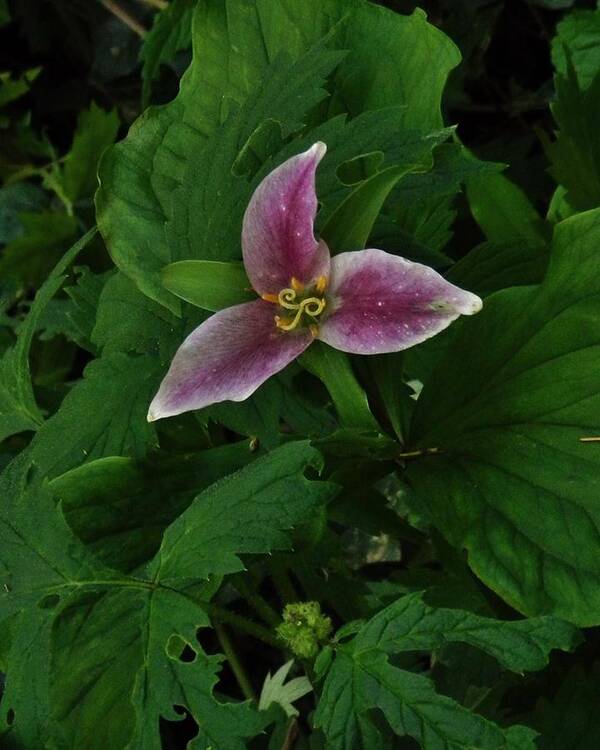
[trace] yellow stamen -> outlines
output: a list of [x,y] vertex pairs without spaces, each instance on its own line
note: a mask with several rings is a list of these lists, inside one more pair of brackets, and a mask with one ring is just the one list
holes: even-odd
[[291,279],[291,286],[294,291],[298,293],[299,292],[301,293],[304,289],[304,284],[299,280],[297,278],[293,276]]
[[261,295],[261,298],[266,301],[270,303],[276,304],[279,302],[279,298],[277,294],[271,293],[266,293]]
[[318,277],[316,285],[316,289],[317,293],[322,294],[324,293],[327,287],[328,281],[327,277],[323,275]]
[[309,330],[313,338],[317,338],[319,331],[319,326],[316,324],[312,324],[309,326]]

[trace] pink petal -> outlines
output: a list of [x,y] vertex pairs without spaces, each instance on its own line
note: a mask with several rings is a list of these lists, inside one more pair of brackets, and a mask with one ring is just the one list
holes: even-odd
[[199,326],[187,337],[174,356],[171,366],[149,408],[147,420],[151,421],[204,407],[224,400],[241,401],[247,398],[268,378],[282,369],[305,350],[313,338],[307,329],[291,332],[281,332],[274,325],[275,306],[261,300],[256,300],[219,311]]
[[329,251],[325,243],[315,241],[313,225],[317,209],[317,199],[315,189],[315,177],[316,169],[326,150],[325,143],[318,142],[307,151],[287,160],[265,177],[255,191],[245,212],[242,231],[242,244],[244,264],[253,287],[260,294],[275,294],[289,286],[293,276],[304,284],[309,284],[321,276],[328,276],[330,262]]
[[319,338],[330,345],[345,352],[361,354],[373,354],[393,352],[405,349],[428,339],[443,330],[460,315],[474,314],[481,309],[482,303],[478,297],[451,284],[431,268],[376,249],[369,249],[338,254],[332,259],[328,308],[329,312],[320,325]]

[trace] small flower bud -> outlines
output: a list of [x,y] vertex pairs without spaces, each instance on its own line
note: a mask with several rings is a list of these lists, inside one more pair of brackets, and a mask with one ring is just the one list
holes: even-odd
[[306,659],[311,659],[315,657],[321,644],[327,641],[332,629],[331,619],[327,616],[322,614],[318,602],[312,602],[294,603],[286,605],[283,614],[283,622],[277,629],[278,634],[295,656]]

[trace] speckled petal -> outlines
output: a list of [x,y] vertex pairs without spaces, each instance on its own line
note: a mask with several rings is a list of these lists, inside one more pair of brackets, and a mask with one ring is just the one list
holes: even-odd
[[342,253],[332,258],[328,308],[329,312],[320,327],[319,338],[331,346],[348,353],[367,354],[387,353],[403,350],[430,338],[444,329],[460,315],[474,314],[481,309],[482,303],[479,297],[451,284],[431,268],[376,249],[369,249],[361,251]]
[[237,401],[245,400],[268,378],[282,369],[305,350],[312,340],[311,334],[305,329],[288,333],[280,332],[274,324],[274,308],[272,304],[259,300],[227,308],[217,313],[203,323],[188,336],[175,354],[169,370],[150,406],[147,420],[152,421],[203,407],[226,400]]
[[315,239],[313,226],[318,204],[315,189],[315,176],[317,167],[326,152],[326,144],[318,142],[305,152],[290,158],[267,175],[254,192],[244,216],[242,232],[243,259],[248,276],[255,290],[260,294],[277,294],[280,290],[289,286],[292,276],[307,285],[321,276],[328,276],[330,257],[326,244]]

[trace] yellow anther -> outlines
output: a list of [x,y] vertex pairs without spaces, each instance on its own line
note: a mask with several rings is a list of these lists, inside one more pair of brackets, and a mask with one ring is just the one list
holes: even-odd
[[324,293],[327,287],[328,281],[327,277],[323,275],[318,277],[316,285],[316,289],[317,293],[322,294]]
[[295,277],[293,276],[291,279],[291,286],[294,291],[298,293],[301,293],[304,289],[304,284],[299,280]]
[[279,302],[279,298],[277,294],[270,293],[266,293],[261,295],[261,298],[266,301],[270,303],[276,304]]

